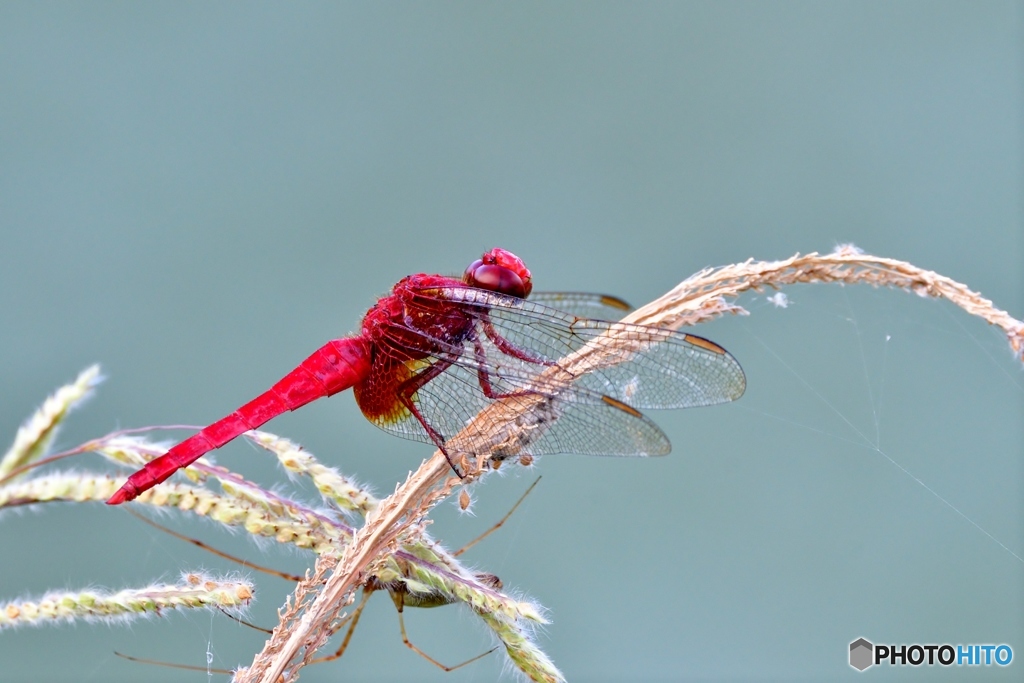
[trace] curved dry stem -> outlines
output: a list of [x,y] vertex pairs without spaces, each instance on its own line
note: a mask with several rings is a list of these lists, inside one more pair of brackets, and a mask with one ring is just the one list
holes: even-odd
[[1011,349],[1018,360],[1024,361],[1024,322],[1017,320],[965,285],[939,274],[899,260],[868,255],[851,245],[843,245],[831,254],[822,255],[815,253],[794,256],[781,261],[759,262],[752,261],[698,272],[661,297],[634,312],[624,320],[631,322],[674,328],[704,322],[726,313],[746,313],[727,301],[749,290],[760,291],[766,288],[778,289],[784,286],[805,283],[829,283],[862,284],[899,288],[923,297],[947,299],[967,312],[1001,328],[1007,336]]
[[[790,284],[831,282],[896,287],[927,297],[943,298],[1003,329],[1018,360],[1024,356],[1024,324],[960,283],[902,261],[866,255],[849,245],[824,256],[814,253],[771,262],[749,261],[696,273],[669,292],[625,317],[624,322],[674,328],[700,323],[728,313],[746,313],[730,301],[748,290],[776,289]],[[369,570],[384,557],[396,551],[396,539],[457,486],[468,482],[448,477],[450,470],[444,455],[437,451],[367,517],[366,524],[358,530],[318,595],[310,602],[310,586],[299,586],[301,590],[262,651],[247,670],[240,671],[234,680],[249,683],[291,681],[332,633],[331,627]],[[530,419],[530,414],[545,410],[544,397],[525,401],[521,398],[497,401],[481,412],[453,441],[465,446],[466,452],[485,453],[529,443],[531,431],[542,427],[543,419]],[[613,331],[542,372],[547,387],[556,381],[570,382],[575,376],[603,366],[615,364],[642,350],[636,341],[618,335]],[[468,481],[476,480],[482,473],[486,458],[481,456],[466,471]],[[325,576],[335,558],[320,557],[316,575]],[[517,661],[521,669],[533,678],[535,671]]]

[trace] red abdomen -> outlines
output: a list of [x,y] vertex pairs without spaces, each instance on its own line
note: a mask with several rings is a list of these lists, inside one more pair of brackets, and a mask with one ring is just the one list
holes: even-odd
[[133,499],[146,490],[167,479],[177,470],[190,464],[208,452],[222,446],[243,433],[256,428],[284,412],[296,409],[312,401],[347,389],[362,381],[369,375],[371,354],[369,343],[363,336],[332,340],[319,349],[267,391],[229,415],[214,423],[182,442],[129,477],[128,481],[108,500],[108,504],[117,504]]

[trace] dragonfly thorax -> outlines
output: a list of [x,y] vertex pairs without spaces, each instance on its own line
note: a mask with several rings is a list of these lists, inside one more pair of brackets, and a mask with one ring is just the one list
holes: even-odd
[[405,278],[396,285],[388,296],[382,298],[367,312],[362,325],[363,336],[377,349],[385,351],[397,360],[415,360],[437,353],[439,344],[450,347],[461,347],[474,323],[474,317],[467,315],[466,308],[435,295],[448,288],[465,286],[460,280],[440,275],[418,274]]

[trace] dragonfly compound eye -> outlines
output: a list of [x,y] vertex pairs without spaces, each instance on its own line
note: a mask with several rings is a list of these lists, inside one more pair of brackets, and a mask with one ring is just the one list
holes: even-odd
[[464,276],[464,281],[471,286],[522,298],[526,298],[532,289],[531,274],[521,259],[510,252],[496,247],[483,255],[482,259],[473,262],[467,269]]
[[521,278],[511,270],[500,266],[480,265],[471,272],[467,271],[464,281],[471,286],[521,298],[525,298],[527,294],[527,289]]

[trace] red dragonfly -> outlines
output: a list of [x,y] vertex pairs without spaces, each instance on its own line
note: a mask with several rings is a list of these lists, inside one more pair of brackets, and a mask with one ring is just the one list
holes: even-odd
[[[170,449],[133,474],[107,504],[128,502],[212,450],[290,410],[353,387],[361,412],[374,424],[401,437],[435,444],[460,476],[446,441],[463,429],[473,416],[496,400],[525,395],[546,399],[545,415],[533,421],[535,436],[528,442],[529,454],[566,453],[635,456],[662,455],[671,451],[667,436],[637,409],[683,408],[737,400],[745,391],[745,377],[737,361],[720,346],[701,337],[662,328],[578,317],[587,314],[617,316],[630,307],[614,297],[588,294],[537,294],[527,302],[532,289],[531,273],[516,255],[496,247],[471,264],[461,278],[420,273],[402,279],[365,314],[360,334],[328,342],[265,393]],[[600,368],[566,382],[544,382],[541,372],[592,340],[610,332],[641,342],[641,350],[618,364]]]

